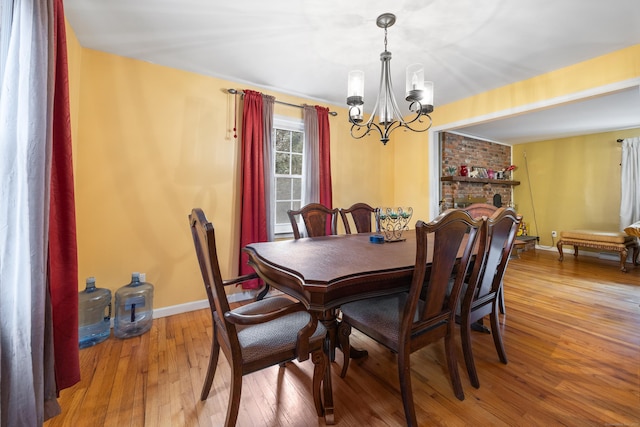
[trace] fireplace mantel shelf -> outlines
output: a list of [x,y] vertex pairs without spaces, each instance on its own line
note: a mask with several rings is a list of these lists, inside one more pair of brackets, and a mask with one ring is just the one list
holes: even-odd
[[520,185],[520,181],[507,180],[503,179],[476,178],[466,176],[442,176],[441,179],[442,182],[456,182],[479,183],[484,183],[506,185],[511,185],[513,186]]

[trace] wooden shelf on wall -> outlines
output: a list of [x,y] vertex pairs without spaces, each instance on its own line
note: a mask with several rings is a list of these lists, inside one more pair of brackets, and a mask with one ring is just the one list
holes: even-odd
[[442,176],[441,179],[442,182],[456,182],[479,183],[484,183],[506,185],[511,185],[513,186],[520,185],[520,181],[516,181],[501,179],[476,178],[465,176]]

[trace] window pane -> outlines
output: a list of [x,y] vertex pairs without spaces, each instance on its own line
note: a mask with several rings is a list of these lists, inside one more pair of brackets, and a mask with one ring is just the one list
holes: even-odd
[[276,129],[276,151],[284,151],[288,152],[290,149],[290,136],[291,132],[287,130]]
[[286,175],[290,174],[290,155],[286,153],[276,153],[275,160],[275,174],[282,174]]
[[303,183],[304,141],[304,124],[300,121],[274,117],[273,145],[274,153],[272,158],[274,187],[271,202],[270,200],[271,219],[276,234],[292,233],[287,211],[291,209],[300,209],[302,204]]
[[290,202],[286,201],[288,202],[277,202],[276,205],[276,224],[286,224],[290,223],[288,217],[287,212],[290,208]]
[[291,198],[295,200],[301,200],[302,184],[302,179],[298,178],[294,178],[293,180],[292,178],[292,196]]
[[285,200],[289,201],[292,197],[291,188],[292,188],[291,184],[292,178],[276,178],[276,201]]
[[303,133],[301,132],[292,132],[292,147],[291,151],[297,153],[302,153],[303,151]]
[[302,175],[302,165],[303,157],[302,155],[292,154],[291,159],[291,174],[294,175]]

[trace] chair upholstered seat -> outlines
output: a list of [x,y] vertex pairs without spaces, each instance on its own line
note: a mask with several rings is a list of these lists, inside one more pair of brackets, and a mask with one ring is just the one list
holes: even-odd
[[[236,327],[242,354],[242,364],[249,364],[263,357],[265,353],[272,352],[290,356],[282,358],[282,362],[296,359],[296,343],[298,331],[304,328],[310,319],[309,313],[300,311],[290,314],[265,323],[253,325],[240,325]],[[271,297],[234,309],[236,314],[247,314],[274,311],[292,303],[291,299],[282,297]],[[314,347],[321,346],[326,334],[326,328],[319,322],[316,329],[309,339],[310,345]]]
[[[409,294],[405,292],[401,292],[390,296],[371,298],[350,303],[344,306],[341,311],[344,319],[348,319],[348,323],[353,327],[363,332],[373,339],[383,344],[395,352],[398,352],[398,347],[400,328],[400,323],[402,319],[403,311],[408,299]],[[418,320],[419,312],[425,303],[419,301],[414,321]]]

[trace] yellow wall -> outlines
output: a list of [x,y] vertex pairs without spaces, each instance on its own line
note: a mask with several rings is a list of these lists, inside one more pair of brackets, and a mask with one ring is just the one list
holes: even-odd
[[[148,280],[156,286],[154,308],[160,308],[206,299],[188,227],[187,215],[193,207],[202,207],[216,228],[222,273],[227,277],[237,272],[239,212],[239,140],[233,139],[234,98],[223,90],[230,87],[256,89],[243,85],[82,48],[69,28],[69,51],[76,176],[76,203],[79,258],[79,277],[96,276],[98,286],[115,290],[128,282],[132,271],[146,272]],[[339,116],[330,118],[333,191],[333,206],[346,207],[361,200],[373,205],[409,205],[415,208],[414,219],[428,219],[429,181],[428,156],[428,134],[397,132],[386,147],[373,137],[357,140],[350,137],[346,108],[332,106]],[[540,100],[639,76],[640,46],[635,47],[438,108],[433,116],[435,125],[441,125]],[[532,164],[554,156],[550,144],[532,145],[525,148]],[[276,104],[276,114],[301,117],[301,110]],[[315,102],[266,91],[282,101],[298,104]],[[570,189],[581,188],[575,174],[566,174],[566,186]],[[540,213],[550,207],[546,196],[535,208],[540,220]],[[560,229],[568,220],[559,218],[552,226]],[[525,217],[531,215],[522,202]],[[523,196],[517,193],[516,202]]]
[[627,48],[529,79],[495,89],[452,103],[437,107],[433,114],[435,126],[438,126],[491,113],[510,109],[579,92],[598,87],[640,77],[640,44]]
[[413,227],[417,220],[422,220],[426,222],[432,219],[429,214],[429,171],[428,162],[429,156],[428,152],[429,144],[428,132],[420,133],[415,133],[403,130],[397,130],[392,136],[393,140],[387,144],[392,146],[395,152],[394,204],[398,206],[411,206],[415,210],[409,226]]
[[[74,56],[81,56],[81,73],[75,158],[77,163],[76,190],[79,261],[79,277],[96,276],[98,286],[114,290],[129,282],[131,271],[146,272],[148,281],[155,285],[155,308],[164,307],[205,299],[186,216],[193,207],[202,207],[216,228],[220,261],[223,274],[226,278],[237,272],[239,229],[239,161],[240,141],[233,138],[234,97],[223,90],[238,84],[87,49],[72,52]],[[374,205],[391,203],[384,198],[393,194],[392,156],[378,142],[355,140],[349,136],[345,109],[331,108],[340,114],[330,118],[334,206],[347,206],[359,201],[366,201]],[[276,114],[301,117],[301,109],[276,104]],[[278,100],[299,104],[312,102],[271,92]]]
[[530,234],[540,236],[540,244],[544,246],[552,246],[551,230],[558,231],[576,229],[594,229],[608,231],[619,231],[621,144],[616,140],[640,135],[640,128],[517,145],[513,147],[513,159],[519,166],[513,177],[522,183],[514,191],[518,211],[525,215],[524,220],[530,230]]

